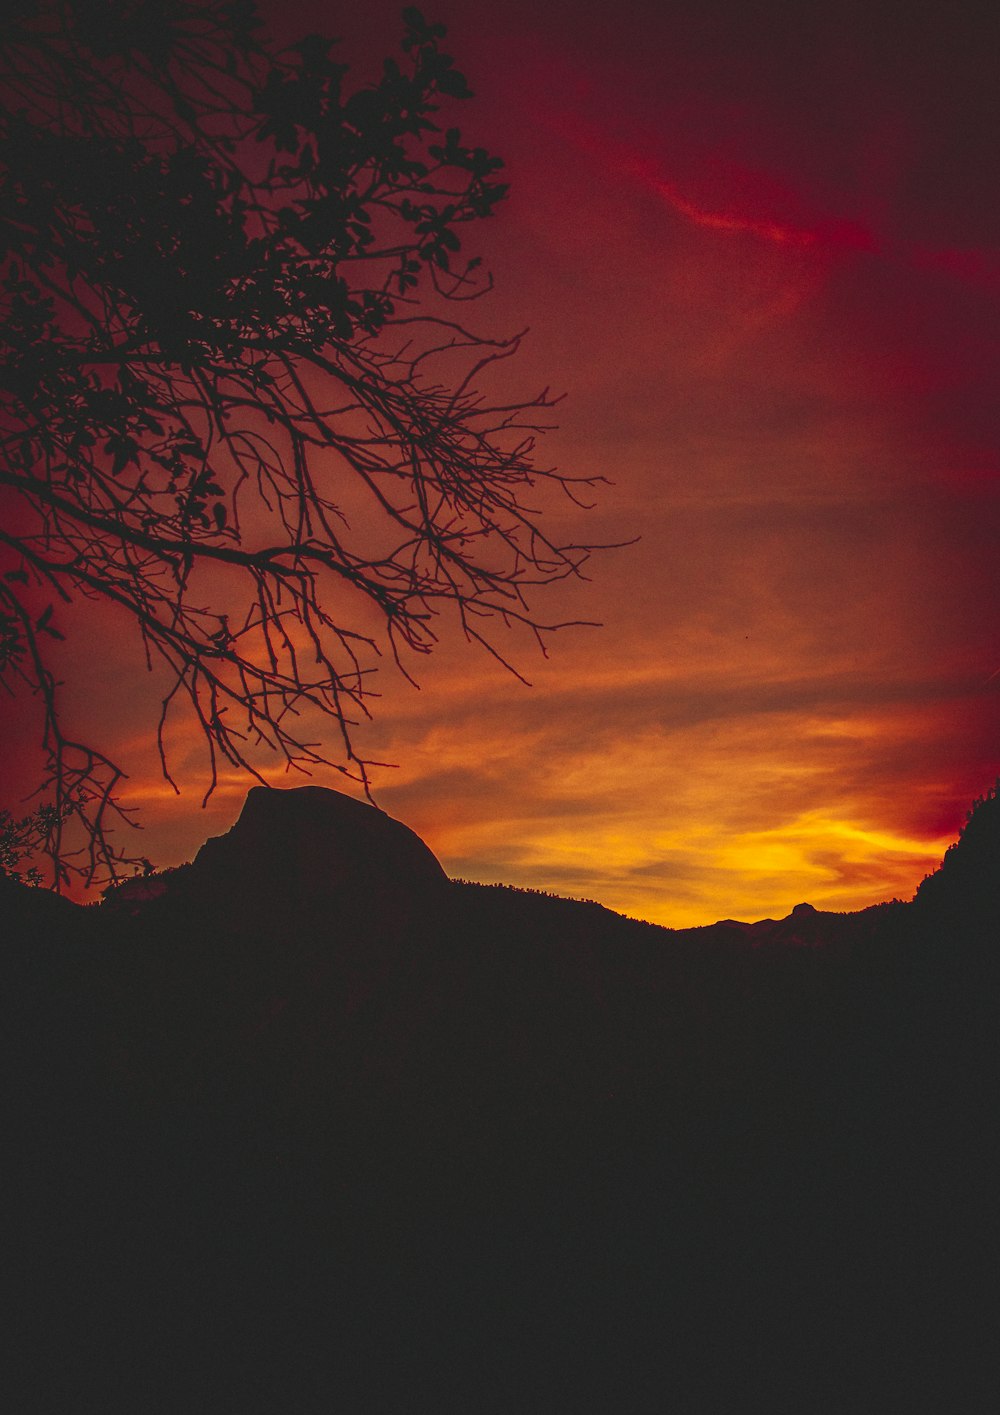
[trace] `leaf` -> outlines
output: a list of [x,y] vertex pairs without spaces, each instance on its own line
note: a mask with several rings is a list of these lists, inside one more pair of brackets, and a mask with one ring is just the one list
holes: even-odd
[[474,96],[463,74],[453,68],[444,68],[436,76],[438,90],[447,96],[459,99],[469,99]]
[[217,530],[221,532],[225,528],[227,520],[227,513],[226,506],[220,502],[213,505],[213,515]]
[[109,448],[113,448],[112,476],[118,476],[131,461],[135,460],[138,449],[137,445],[131,438],[121,438],[109,443]]

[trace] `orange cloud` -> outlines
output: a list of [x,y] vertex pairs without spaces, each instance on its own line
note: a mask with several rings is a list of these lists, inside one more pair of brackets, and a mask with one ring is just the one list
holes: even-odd
[[[764,38],[729,86],[739,54],[692,72],[672,29],[652,66],[629,28],[607,21],[608,46],[635,44],[625,58],[568,43],[594,21],[565,3],[560,20],[551,7],[522,6],[552,33],[550,46],[526,46],[523,25],[482,46],[497,149],[510,160],[514,197],[483,235],[499,281],[496,300],[470,311],[493,333],[533,325],[510,386],[567,389],[563,426],[541,450],[542,461],[613,478],[592,519],[558,508],[550,524],[571,541],[644,537],[639,545],[595,562],[593,584],[561,589],[541,603],[554,619],[602,619],[604,631],[556,638],[548,664],[514,641],[502,645],[536,686],[528,692],[474,653],[448,628],[415,693],[388,669],[379,674],[375,721],[358,735],[365,754],[401,764],[376,776],[379,803],[423,834],[452,873],[554,889],[673,924],[783,913],[799,901],[846,909],[912,891],[1000,766],[997,573],[1000,344],[993,298],[1000,286],[986,197],[975,191],[976,221],[926,198],[920,122],[892,96],[829,86],[834,113],[802,101],[801,77],[783,97],[759,71],[772,47]],[[102,623],[75,653],[85,687],[72,701],[81,730],[106,729],[127,757],[128,788],[148,827],[142,848],[161,863],[176,863],[236,818],[247,781],[227,773],[204,813],[204,744],[182,713],[171,721],[170,754],[185,794],[178,800],[159,778],[152,736],[159,694],[116,627]],[[503,28],[506,0],[483,21]],[[303,731],[318,739],[329,724],[307,721]],[[510,103],[511,74],[527,98]],[[267,779],[290,780],[262,759]]]

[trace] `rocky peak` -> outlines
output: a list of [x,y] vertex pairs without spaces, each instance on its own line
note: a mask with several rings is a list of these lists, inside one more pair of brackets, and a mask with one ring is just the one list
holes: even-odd
[[432,851],[412,830],[372,805],[328,788],[309,786],[291,789],[252,787],[237,821],[227,834],[207,840],[186,873],[186,887],[208,895],[240,919],[345,910],[394,917],[425,906],[447,886],[447,877]]

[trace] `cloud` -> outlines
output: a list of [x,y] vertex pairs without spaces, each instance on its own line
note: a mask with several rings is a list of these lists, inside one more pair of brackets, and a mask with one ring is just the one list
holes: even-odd
[[[679,682],[650,673],[635,683],[587,683],[582,672],[534,695],[468,685],[467,693],[434,694],[425,712],[397,722],[389,737],[403,768],[377,781],[379,804],[421,830],[453,874],[591,897],[625,912],[679,927],[731,914],[750,918],[784,913],[803,899],[829,908],[856,908],[892,896],[908,897],[950,841],[971,795],[982,785],[996,738],[1000,694],[958,696],[938,680],[879,683],[859,678],[756,684],[751,681]],[[926,772],[952,722],[972,723],[942,778]]]
[[[358,729],[365,754],[401,764],[374,774],[379,803],[423,834],[454,873],[566,891],[673,924],[781,914],[803,899],[841,909],[911,892],[1000,767],[1000,604],[996,560],[1000,505],[997,195],[984,181],[997,124],[973,122],[996,86],[986,64],[960,88],[952,47],[920,51],[917,19],[898,35],[867,10],[863,30],[818,9],[791,26],[784,11],[647,5],[629,10],[499,0],[470,24],[454,3],[454,41],[477,89],[476,136],[509,159],[513,198],[481,234],[499,293],[472,311],[491,333],[533,326],[517,366],[506,371],[520,390],[550,384],[570,394],[540,460],[612,478],[592,516],[551,505],[550,525],[574,540],[643,538],[635,548],[595,558],[592,583],[560,587],[538,605],[554,619],[601,619],[604,630],[557,634],[548,663],[515,636],[500,641],[536,687],[524,690],[444,626],[439,651],[417,666],[422,692],[381,671],[374,722]],[[204,743],[182,714],[171,721],[169,750],[185,794],[177,801],[159,777],[152,735],[160,693],[116,624],[99,620],[65,661],[84,686],[67,693],[81,730],[106,729],[125,754],[132,800],[143,803],[149,853],[171,864],[234,820],[248,782],[229,772],[204,813]],[[347,18],[380,45],[399,17],[379,0]],[[260,758],[269,780],[296,785],[295,779]],[[330,725],[308,719],[305,734],[318,739]]]

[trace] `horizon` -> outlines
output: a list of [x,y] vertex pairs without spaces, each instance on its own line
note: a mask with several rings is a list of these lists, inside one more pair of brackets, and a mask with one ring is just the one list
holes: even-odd
[[[405,660],[419,691],[382,658],[371,719],[355,729],[360,755],[399,766],[371,770],[373,800],[427,842],[449,875],[594,900],[620,913],[678,929],[733,918],[784,918],[798,902],[841,912],[912,895],[1000,772],[1000,594],[995,566],[1000,514],[1000,195],[988,177],[1000,125],[993,61],[1000,20],[971,5],[897,25],[889,5],[795,15],[773,0],[746,12],[733,3],[604,6],[426,0],[475,96],[458,114],[464,136],[505,159],[511,195],[468,239],[497,282],[470,320],[492,332],[532,331],[497,387],[527,397],[545,385],[566,397],[536,455],[537,466],[608,478],[589,512],[548,500],[544,524],[567,541],[640,542],[594,556],[585,581],[539,592],[532,608],[550,620],[601,621],[603,628],[561,628],[542,657],[526,635],[497,640],[530,689],[444,623],[433,655]],[[167,749],[179,796],[161,776],[154,737],[162,687],[146,671],[139,636],[99,605],[57,609],[66,641],[54,652],[77,736],[102,734],[129,773],[122,795],[145,827],[130,845],[167,869],[231,826],[253,779],[225,771],[205,811],[206,757],[200,732],[180,711],[168,722]],[[340,57],[361,75],[399,48],[401,5],[375,0],[364,9],[272,1],[260,9],[283,32],[341,34]],[[19,800],[32,788],[37,734],[29,700],[3,697],[8,789]],[[330,770],[298,779],[261,756],[267,782],[361,791]],[[306,718],[309,733],[336,729]]]
[[[473,879],[450,872],[443,861],[438,861],[450,883],[481,888],[509,890],[518,893],[541,896],[563,902],[595,906],[608,909],[622,919],[675,931],[713,927],[720,924],[737,924],[744,927],[783,922],[802,910],[848,916],[888,903],[897,904],[914,902],[921,883],[939,869],[948,850],[959,841],[976,808],[996,797],[1000,787],[999,779],[970,804],[964,822],[908,896],[890,896],[847,910],[819,909],[808,900],[800,900],[780,914],[746,917],[736,912],[693,923],[669,924],[628,912],[588,896],[564,893],[541,885],[517,884],[502,879],[490,880]],[[291,792],[310,788],[338,792],[337,787],[318,787],[316,782],[305,782],[292,786],[255,783],[250,785],[235,816],[228,825],[205,837],[194,847],[189,858],[175,864],[156,867],[149,873],[139,872],[121,877],[102,891],[103,897],[113,894],[117,887],[169,875],[178,869],[184,870],[195,863],[202,847],[236,830],[253,791]],[[424,844],[429,844],[403,820],[388,813],[377,803],[351,792],[338,791],[347,798],[372,809],[405,826]],[[78,903],[99,904],[102,899],[91,894],[75,896]]]

